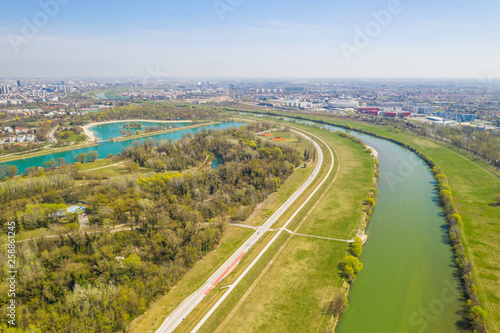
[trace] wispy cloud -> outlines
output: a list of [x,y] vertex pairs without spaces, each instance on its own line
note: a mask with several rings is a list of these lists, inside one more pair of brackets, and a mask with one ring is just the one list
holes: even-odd
[[187,35],[191,33],[185,31],[165,30],[145,29],[142,28],[132,27],[125,26],[120,28],[136,32],[149,34],[160,35],[173,35],[171,36]]
[[272,27],[278,27],[284,29],[288,31],[295,30],[326,30],[334,28],[334,26],[332,25],[324,25],[312,24],[296,23],[280,21],[269,21],[265,24]]

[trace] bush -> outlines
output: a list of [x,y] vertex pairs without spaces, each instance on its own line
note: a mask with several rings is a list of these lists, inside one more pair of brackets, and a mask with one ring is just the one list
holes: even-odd
[[458,214],[451,214],[448,218],[448,220],[450,227],[457,226],[455,225],[460,225],[462,224],[462,220],[460,215]]
[[348,300],[345,294],[341,292],[338,292],[330,304],[328,309],[331,315],[339,316],[342,312],[346,310],[348,306]]
[[362,269],[363,265],[359,260],[359,259],[353,256],[349,255],[344,258],[344,266],[349,267],[351,267],[356,274]]
[[348,252],[352,254],[352,256],[359,258],[362,253],[362,251],[363,249],[361,244],[356,242],[354,242],[350,244]]
[[486,332],[486,328],[485,321],[487,317],[487,313],[484,309],[479,306],[473,306],[469,311],[469,315],[472,323],[473,329],[477,330],[479,332]]

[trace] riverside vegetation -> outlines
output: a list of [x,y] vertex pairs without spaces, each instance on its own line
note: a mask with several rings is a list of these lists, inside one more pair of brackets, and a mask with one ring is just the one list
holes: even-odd
[[[347,255],[342,262],[338,264],[339,274],[351,285],[354,281],[357,273],[362,269],[363,265],[359,259],[363,250],[363,241],[359,236],[355,236],[354,242],[350,243],[347,251]],[[366,226],[369,222],[376,204],[378,190],[377,189],[377,183],[380,175],[379,170],[379,164],[378,160],[374,155],[374,171],[372,187],[370,189],[369,194],[364,203],[364,211],[366,214],[364,218],[364,222],[362,228],[366,228]],[[336,294],[329,306],[329,312],[334,316],[337,322],[343,311],[347,310],[348,304],[348,300],[347,298],[349,290],[348,288],[344,288]],[[363,147],[366,151],[371,153],[371,149],[366,146],[362,140],[345,132],[337,131],[336,134],[342,137],[348,138],[357,144]]]
[[[257,138],[256,132],[268,129],[257,123],[244,127],[217,132],[204,130],[174,142],[146,140],[124,150],[119,157],[131,159],[130,175],[113,177],[97,172],[81,172],[78,165],[63,165],[53,170],[38,169],[32,173],[0,184],[0,201],[5,208],[0,214],[0,225],[4,226],[8,221],[17,220],[17,233],[62,224],[76,224],[77,216],[72,214],[62,217],[57,212],[76,201],[84,201],[92,230],[81,233],[61,233],[52,238],[40,238],[18,244],[18,279],[17,283],[18,325],[12,332],[94,332],[125,331],[131,320],[145,312],[149,304],[170,289],[197,260],[216,247],[228,222],[244,220],[259,202],[282,185],[304,158],[297,150],[287,145]],[[216,156],[225,162],[216,169],[205,168],[206,162]],[[108,226],[129,223],[128,231],[108,232]],[[6,254],[2,252],[0,256],[2,279],[6,276]],[[0,292],[5,295],[7,286],[3,283]],[[5,311],[6,299],[0,301],[1,308]]]
[[409,121],[401,121],[389,118],[362,115],[353,118],[376,124],[390,126],[395,131],[400,131],[405,130],[424,137],[430,137],[445,142],[450,143],[454,146],[464,150],[482,159],[498,168],[500,167],[500,133],[497,131],[489,131],[467,126],[444,126],[433,124],[422,124]]
[[[436,181],[440,201],[446,216],[446,220],[449,226],[449,238],[453,248],[456,263],[461,275],[461,280],[466,298],[465,309],[464,316],[470,324],[470,328],[476,332],[486,332],[486,328],[487,312],[481,305],[477,292],[478,288],[471,277],[472,265],[465,253],[460,228],[462,219],[457,210],[453,200],[451,189],[448,184],[448,178],[443,173],[440,167],[429,157],[413,146],[396,139],[389,137],[361,128],[354,128],[349,124],[340,124],[323,119],[315,119],[315,117],[310,117],[299,115],[286,115],[289,117],[309,121],[314,121],[318,123],[329,124],[366,134],[393,142],[411,151],[424,160],[429,167],[433,170],[433,174]],[[347,256],[343,264],[339,267],[344,276],[354,277],[357,272],[362,269],[362,265],[356,257]],[[264,112],[274,116],[281,116],[281,114],[273,112]],[[338,306],[338,308],[343,310],[346,306]],[[342,299],[338,297],[336,299],[339,303]]]

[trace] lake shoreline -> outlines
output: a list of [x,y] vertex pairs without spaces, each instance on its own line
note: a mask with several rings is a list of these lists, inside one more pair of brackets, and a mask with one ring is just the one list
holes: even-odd
[[101,122],[97,122],[88,124],[82,127],[84,134],[88,137],[87,142],[88,143],[96,141],[98,139],[95,135],[90,129],[91,128],[97,126],[114,123],[127,122],[143,122],[166,123],[185,123],[189,122],[191,123],[194,121],[190,120],[157,120],[135,119],[128,119],[126,120],[117,120]]
[[[41,151],[31,154],[27,155],[23,155],[11,158],[5,159],[0,159],[0,164],[9,163],[36,157],[42,157],[48,155],[81,149],[93,147],[98,147],[103,143],[91,142],[76,146],[71,146],[49,150]],[[153,132],[143,133],[139,135],[135,135],[122,137],[117,137],[113,142],[119,142],[133,140],[150,137],[179,131],[192,129],[200,127],[221,124],[220,122],[204,122],[180,128],[172,128]],[[94,123],[98,125],[103,123]]]

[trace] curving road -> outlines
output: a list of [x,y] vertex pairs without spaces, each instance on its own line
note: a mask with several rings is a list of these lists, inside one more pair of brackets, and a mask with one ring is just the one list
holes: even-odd
[[[328,173],[321,182],[294,213],[285,223],[283,226],[269,242],[264,248],[232,285],[230,285],[228,290],[207,313],[191,332],[192,333],[196,333],[215,311],[230,293],[258,261],[280,235],[283,231],[290,232],[286,227],[291,223],[296,216],[316,193],[326,181],[329,177],[333,169],[334,161],[333,153],[330,147],[322,140],[316,136],[314,137],[323,143],[328,148],[332,161]],[[323,155],[319,146],[313,141],[310,138],[306,137],[312,141],[320,155],[315,170],[320,169],[323,162]],[[302,133],[292,130],[293,131],[302,135]],[[318,174],[316,172],[315,178]]]
[[[323,164],[324,157],[321,148],[316,142],[306,135],[300,132],[293,130],[296,133],[311,141],[315,147],[318,153],[318,160],[310,176],[301,185],[288,199],[263,225],[256,228],[256,232],[238,249],[232,255],[199,289],[185,299],[164,321],[156,333],[168,333],[173,332],[204,298],[234,267],[249,250],[257,243],[260,238],[292,205],[298,199],[317,177]],[[245,271],[239,277],[237,281],[230,286],[228,290],[196,327],[193,331],[194,333],[201,326],[222,302],[237,284],[250,269],[281,233],[286,226],[296,215],[300,211],[328,177],[333,168],[332,162],[328,175],[323,181],[299,208],[259,254]],[[330,149],[331,156],[333,161],[333,154]]]

